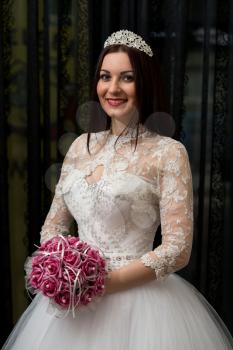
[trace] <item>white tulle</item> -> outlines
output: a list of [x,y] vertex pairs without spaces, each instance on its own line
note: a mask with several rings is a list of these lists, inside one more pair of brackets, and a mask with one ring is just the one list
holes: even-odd
[[84,309],[73,319],[71,315],[64,319],[54,317],[47,298],[41,295],[37,295],[16,326],[11,336],[3,349],[22,350],[30,349],[37,350],[78,350],[157,350],[215,350],[232,349],[232,340],[229,333],[216,313],[199,292],[191,285],[176,274],[172,274],[164,281],[154,281],[140,287],[106,296],[92,307]]

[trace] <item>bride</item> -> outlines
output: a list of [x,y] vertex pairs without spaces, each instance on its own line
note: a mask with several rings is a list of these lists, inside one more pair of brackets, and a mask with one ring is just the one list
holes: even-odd
[[[102,131],[83,133],[73,142],[65,158],[53,201],[41,231],[41,242],[59,234],[68,233],[72,220],[77,220],[79,238],[100,249],[104,254],[108,268],[108,277],[105,282],[105,293],[99,301],[93,300],[88,306],[77,312],[74,319],[71,314],[64,318],[57,317],[56,310],[51,310],[48,298],[41,294],[37,294],[14,328],[2,349],[27,350],[35,349],[126,350],[214,350],[233,349],[233,342],[229,332],[215,311],[200,293],[189,283],[175,273],[188,264],[192,247],[193,221],[192,194],[192,180],[187,151],[182,144],[149,128],[149,119],[159,107],[159,87],[153,60],[153,52],[147,43],[139,36],[127,30],[122,30],[112,34],[106,41],[98,62],[94,84],[96,100],[100,103],[106,122]],[[162,243],[153,250],[154,234],[161,223]]]

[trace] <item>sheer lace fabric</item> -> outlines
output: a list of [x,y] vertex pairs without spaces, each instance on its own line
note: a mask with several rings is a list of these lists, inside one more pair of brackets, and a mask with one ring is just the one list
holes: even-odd
[[[187,152],[182,144],[170,138],[161,136],[148,130],[144,126],[140,131],[137,146],[135,151],[135,138],[130,135],[121,136],[114,147],[117,136],[105,131],[91,134],[90,143],[90,156],[86,146],[87,134],[83,134],[76,139],[71,146],[64,160],[59,181],[56,187],[55,195],[49,212],[41,231],[41,241],[50,238],[54,235],[68,233],[73,218],[77,221],[79,237],[100,249],[104,254],[108,262],[109,270],[122,266],[135,259],[140,259],[142,263],[155,270],[155,278],[163,279],[171,273],[183,268],[189,261],[192,243],[193,214],[192,207],[192,181]],[[162,244],[154,250],[152,249],[155,232],[161,222],[162,232]]]

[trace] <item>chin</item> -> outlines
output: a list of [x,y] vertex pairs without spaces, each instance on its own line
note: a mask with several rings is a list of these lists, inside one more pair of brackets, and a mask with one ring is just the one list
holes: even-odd
[[128,120],[132,118],[135,113],[135,110],[131,110],[127,111],[128,110],[123,111],[117,110],[105,110],[106,113],[111,117],[121,120],[126,119],[124,120]]
[[109,115],[109,117],[120,121],[123,122],[125,121],[126,123],[128,119],[129,121],[129,115],[125,114],[122,114],[114,112],[111,112],[107,115]]

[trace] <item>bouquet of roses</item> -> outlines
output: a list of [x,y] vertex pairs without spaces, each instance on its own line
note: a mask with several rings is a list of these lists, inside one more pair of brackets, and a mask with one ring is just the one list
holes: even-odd
[[99,250],[95,249],[87,243],[80,240],[79,237],[58,235],[44,242],[40,246],[27,261],[25,265],[26,275],[26,285],[28,290],[33,293],[41,292],[52,300],[58,306],[68,311],[72,309],[73,315],[75,309],[82,305],[87,305],[94,298],[103,295],[105,290],[105,280],[107,273],[106,266],[106,262]]

